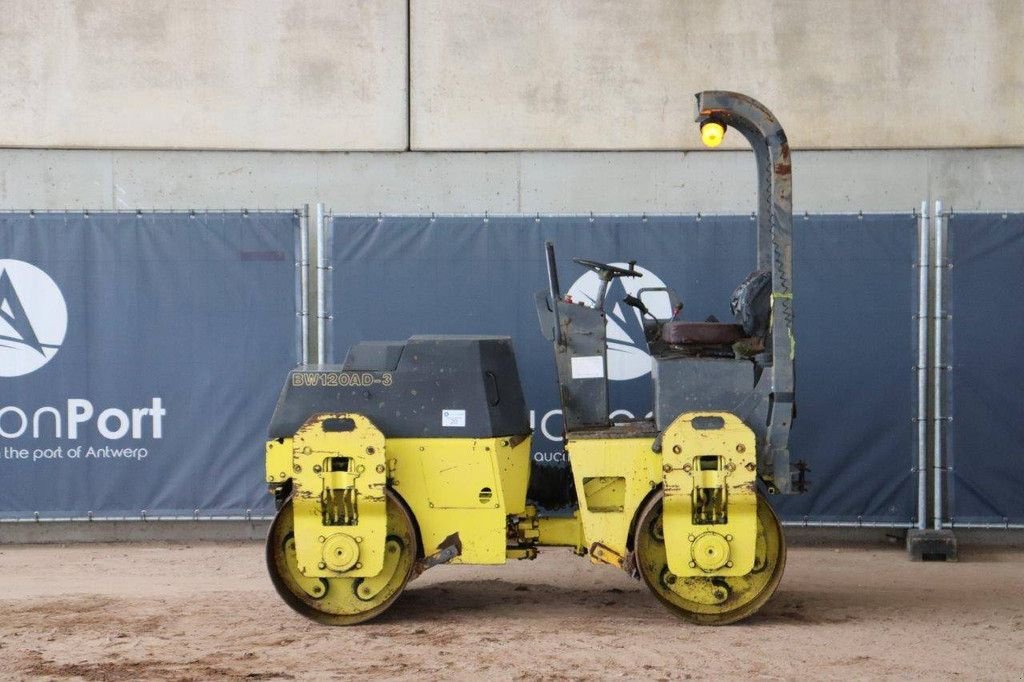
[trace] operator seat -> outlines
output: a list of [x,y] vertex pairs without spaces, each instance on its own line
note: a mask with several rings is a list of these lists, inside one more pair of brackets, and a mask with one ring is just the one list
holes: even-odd
[[714,321],[697,322],[691,321],[668,321],[662,327],[661,337],[665,342],[673,345],[694,346],[729,346],[743,339],[754,338],[764,340],[769,330],[771,315],[771,271],[753,271],[734,291],[731,298],[731,309],[736,319],[736,323],[726,323]]

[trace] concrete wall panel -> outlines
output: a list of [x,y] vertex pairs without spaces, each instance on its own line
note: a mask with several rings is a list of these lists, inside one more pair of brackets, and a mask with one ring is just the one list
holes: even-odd
[[1024,146],[1024,5],[1018,0],[722,0],[713,3],[684,0],[411,0],[411,125],[413,149],[660,149],[700,147],[693,119],[693,93],[705,88],[736,90],[755,96],[771,107],[784,124],[795,149]]
[[465,212],[517,212],[519,208],[519,154],[430,154],[407,153],[402,154],[372,155],[368,154],[320,155],[316,162],[317,174],[316,195],[337,213],[416,212],[456,213]]
[[18,210],[39,209],[56,210],[89,208],[102,209],[113,208],[114,185],[110,152],[97,151],[72,152],[48,150],[9,150],[0,150],[0,207],[4,210]]
[[249,149],[326,149],[398,150],[407,148],[407,6],[405,0],[196,0],[184,3],[167,0],[48,0],[42,1],[0,0],[0,146]]
[[[178,152],[86,150],[0,150],[0,209],[149,209],[292,208],[321,200],[338,213],[673,213],[727,213],[752,211],[755,207],[754,161],[750,152],[730,151],[677,153],[663,152],[369,153]],[[794,204],[796,212],[912,211],[924,200],[941,198],[955,210],[1024,210],[1024,148],[1007,149],[876,151],[807,151],[794,153]]]

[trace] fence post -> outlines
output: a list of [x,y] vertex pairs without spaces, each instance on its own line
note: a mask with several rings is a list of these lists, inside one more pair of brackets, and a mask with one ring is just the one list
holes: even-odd
[[326,246],[325,231],[325,205],[319,201],[316,205],[316,230],[317,264],[317,364],[325,364],[325,345],[326,305],[325,289],[327,261],[325,251]]
[[299,270],[300,276],[300,312],[301,326],[300,330],[301,356],[301,362],[304,366],[309,363],[309,288],[308,281],[309,253],[308,233],[310,212],[309,205],[305,204],[301,213],[299,222],[300,238]]
[[923,201],[918,221],[919,235],[917,268],[919,292],[917,318],[918,326],[918,352],[916,369],[917,379],[917,467],[918,489],[917,512],[917,529],[927,529],[927,475],[928,367],[928,349],[929,341],[928,328],[929,286],[931,265],[929,255],[930,233],[927,201]]
[[943,407],[943,372],[948,370],[943,358],[944,348],[943,340],[945,313],[944,307],[943,284],[946,261],[942,202],[938,199],[935,203],[933,270],[934,268],[933,317],[933,332],[934,358],[932,372],[933,461],[933,529],[941,529],[944,515],[944,451],[945,417]]
[[[941,374],[949,368],[943,363],[943,337],[945,314],[943,306],[943,270],[946,266],[946,259],[942,202],[936,200],[931,222],[932,230],[928,230],[927,201],[922,204],[921,232],[919,246],[920,258],[918,316],[918,440],[918,524],[907,534],[907,551],[912,560],[956,561],[958,553],[957,541],[952,531],[942,528],[944,508],[943,476],[944,448],[943,379]],[[927,421],[932,423],[932,471],[933,484],[931,528],[927,522]],[[928,300],[929,260],[931,264],[931,314],[928,316]],[[932,349],[932,363],[928,365],[927,360],[929,345]],[[928,257],[929,240],[933,241],[931,258]],[[927,399],[930,376],[931,402]]]

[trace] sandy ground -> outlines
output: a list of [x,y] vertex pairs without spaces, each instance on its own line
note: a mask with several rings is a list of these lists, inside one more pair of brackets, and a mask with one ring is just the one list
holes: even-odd
[[491,568],[448,566],[435,568],[414,582],[392,610],[376,621],[352,628],[326,628],[294,615],[275,595],[263,568],[261,546],[250,542],[224,545],[163,545],[145,544],[0,547],[0,677],[103,680],[138,679],[556,679],[701,679],[713,677],[790,679],[913,678],[1024,679],[1024,552],[1012,550],[965,551],[960,564],[910,563],[897,548],[791,548],[786,576],[773,601],[747,623],[721,628],[700,628],[675,619],[634,581],[610,567],[593,566],[563,550],[549,550],[536,561]]

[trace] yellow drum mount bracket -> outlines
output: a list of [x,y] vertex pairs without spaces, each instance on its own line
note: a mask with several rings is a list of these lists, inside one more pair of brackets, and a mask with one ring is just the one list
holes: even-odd
[[358,414],[339,413],[319,415],[307,422],[295,435],[292,442],[292,497],[298,571],[308,577],[371,577],[381,573],[384,564],[386,529],[386,456],[384,436],[367,418]]
[[677,418],[662,435],[661,443],[664,477],[664,529],[669,569],[677,576],[740,576],[750,573],[754,566],[757,525],[756,460],[756,441],[754,433],[734,415],[727,413],[686,413]]

